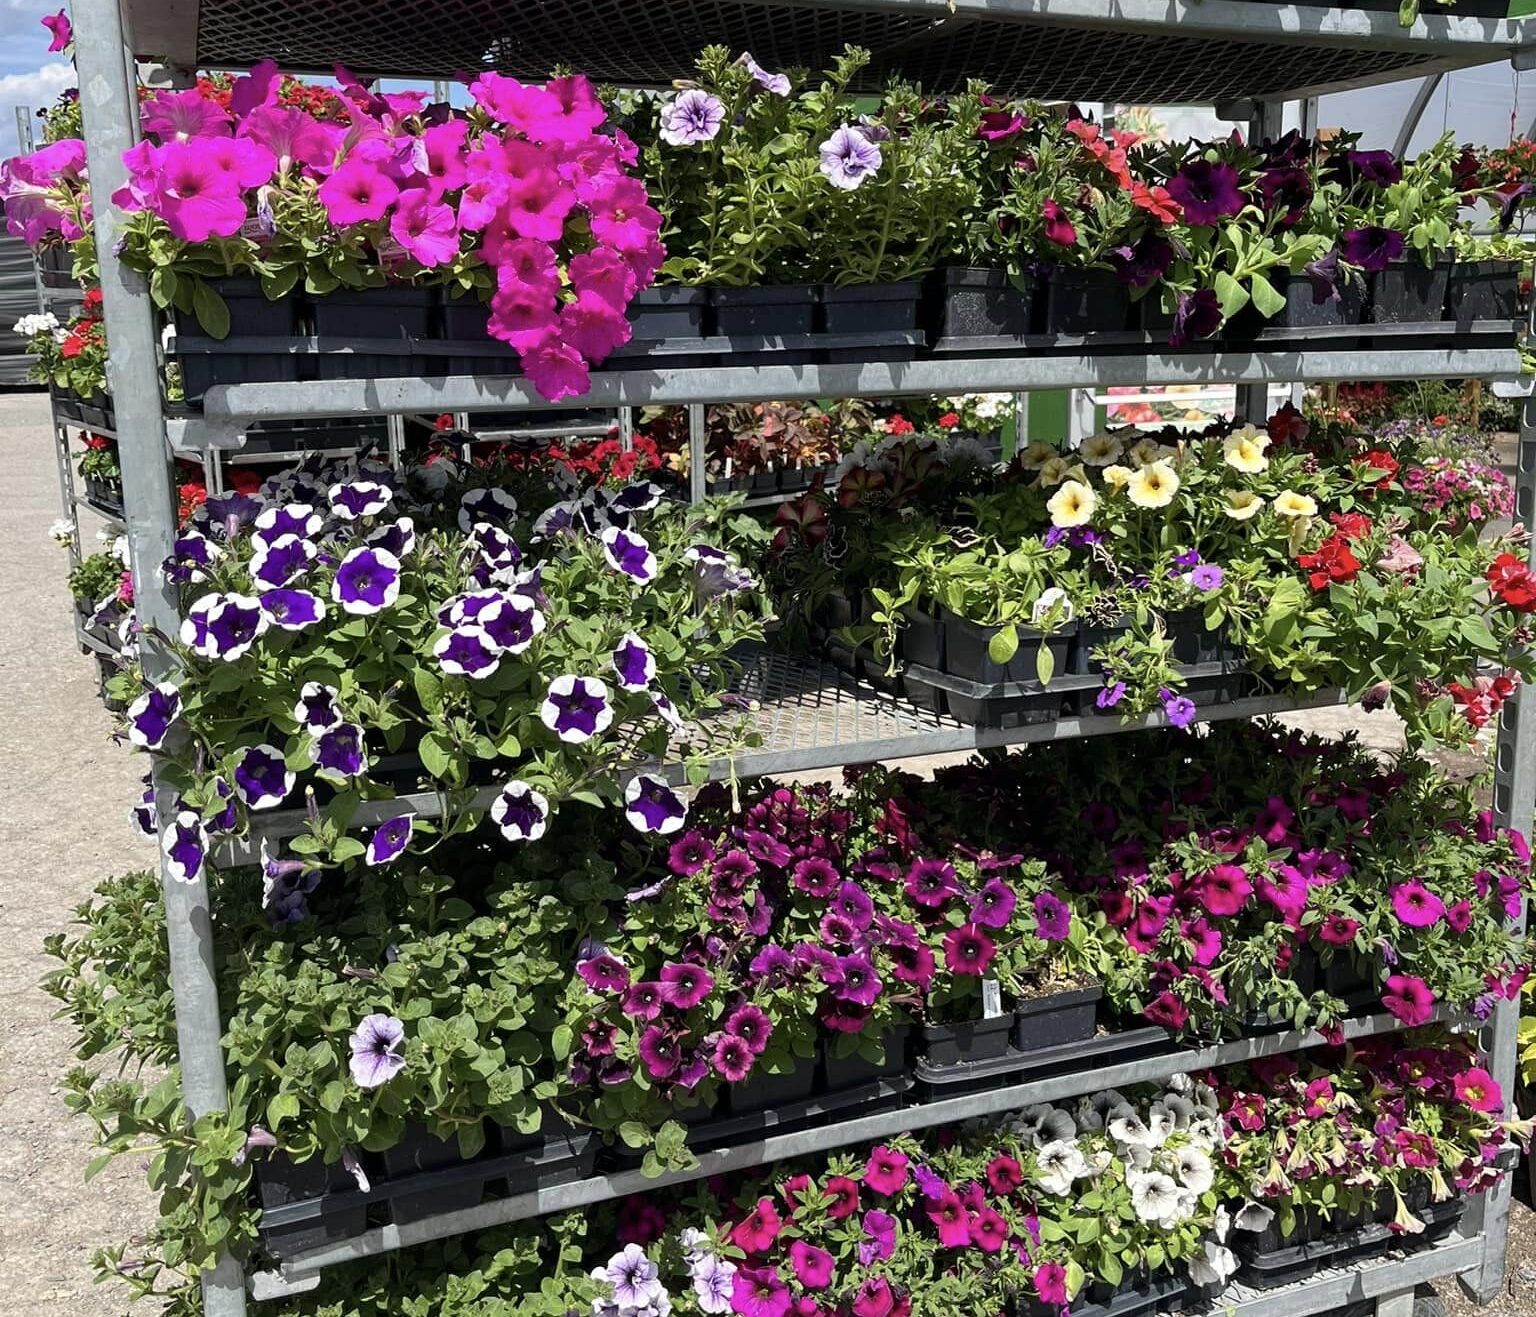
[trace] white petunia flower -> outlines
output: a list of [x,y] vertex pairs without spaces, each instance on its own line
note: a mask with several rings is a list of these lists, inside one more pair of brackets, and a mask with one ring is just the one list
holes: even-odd
[[1056,1196],[1064,1196],[1070,1192],[1075,1181],[1087,1172],[1087,1163],[1074,1142],[1059,1140],[1044,1145],[1038,1150],[1036,1180],[1044,1191]]

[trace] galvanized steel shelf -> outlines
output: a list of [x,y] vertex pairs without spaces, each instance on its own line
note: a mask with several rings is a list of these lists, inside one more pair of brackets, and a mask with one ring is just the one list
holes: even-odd
[[[600,1175],[498,1200],[404,1225],[379,1227],[357,1237],[302,1253],[256,1279],[263,1298],[312,1288],[322,1268],[436,1239],[586,1206],[632,1194],[752,1168],[773,1162],[881,1139],[912,1130],[928,1129],[1134,1083],[1162,1081],[1173,1076],[1323,1045],[1327,1040],[1315,1029],[1272,1033],[1218,1044],[1183,1047],[1171,1044],[1167,1052],[946,1099],[763,1137],[747,1144],[696,1153],[696,1167],[648,1178],[638,1170]],[[1341,1026],[1345,1037],[1352,1040],[1400,1032],[1404,1026],[1389,1014],[1348,1020]],[[1460,1018],[1441,1010],[1436,1019],[1456,1024]]]

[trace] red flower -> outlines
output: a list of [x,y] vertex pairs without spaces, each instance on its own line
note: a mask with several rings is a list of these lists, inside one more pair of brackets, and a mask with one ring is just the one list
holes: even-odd
[[954,412],[947,412],[937,418],[936,424],[941,428],[946,429],[951,429],[959,425],[961,418]]
[[1309,572],[1309,581],[1314,590],[1325,590],[1331,583],[1346,584],[1355,580],[1361,565],[1351,552],[1345,540],[1337,533],[1325,539],[1314,553],[1298,555],[1298,564]]
[[1134,205],[1151,215],[1163,223],[1171,223],[1180,217],[1182,209],[1177,201],[1161,186],[1149,186],[1137,180],[1131,187],[1131,199]]
[[82,310],[88,314],[99,311],[102,306],[103,297],[101,288],[97,286],[87,290],[82,299]]
[[66,359],[73,359],[81,355],[84,347],[84,341],[77,331],[69,335],[60,346],[61,356]]
[[1310,426],[1303,415],[1291,402],[1287,401],[1268,419],[1267,428],[1272,443],[1279,445],[1301,442],[1308,436]]
[[1340,534],[1348,541],[1355,541],[1368,537],[1374,524],[1370,517],[1362,513],[1340,513],[1334,512],[1328,517]]
[[93,451],[103,451],[112,447],[114,441],[107,437],[91,433],[81,433],[81,444],[87,449]]
[[885,432],[889,435],[900,435],[914,433],[916,428],[909,420],[899,414],[894,414],[886,420]]
[[1042,214],[1044,222],[1044,236],[1048,241],[1064,247],[1074,246],[1077,240],[1077,232],[1063,208],[1053,198],[1047,198],[1042,205]]
[[1389,454],[1380,450],[1371,450],[1353,463],[1357,468],[1363,467],[1376,469],[1384,473],[1374,478],[1376,483],[1387,483],[1394,479],[1400,469],[1398,461]]
[[1488,568],[1487,577],[1492,593],[1504,604],[1517,612],[1526,613],[1536,611],[1536,579],[1529,565],[1510,552],[1500,554]]
[[438,415],[434,422],[434,430],[440,432],[454,428],[454,419],[453,414],[445,412]]

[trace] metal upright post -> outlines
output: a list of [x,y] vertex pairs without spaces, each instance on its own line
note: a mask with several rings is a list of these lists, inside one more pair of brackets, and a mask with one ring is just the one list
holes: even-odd
[[[74,38],[106,322],[110,345],[108,372],[117,418],[127,534],[130,542],[142,666],[151,681],[170,676],[172,664],[160,636],[175,634],[179,621],[176,595],[159,568],[171,551],[175,530],[175,493],[163,419],[153,310],[144,279],[120,266],[115,256],[120,220],[110,198],[128,180],[122,154],[135,143],[139,121],[133,54],[125,38],[119,0],[73,0]],[[202,873],[190,883],[170,877],[162,861],[162,882],[184,1101],[192,1119],[228,1107],[208,891]],[[204,1317],[244,1317],[244,1278],[227,1254],[202,1280]],[[155,771],[155,800],[162,829],[174,807]]]
[[[1530,839],[1536,808],[1536,703],[1532,703],[1528,686],[1524,687],[1504,704],[1498,731],[1494,795],[1494,819],[1500,826],[1516,828]],[[1507,1173],[1492,1190],[1473,1202],[1468,1224],[1481,1229],[1483,1245],[1480,1268],[1461,1278],[1462,1287],[1478,1302],[1488,1303],[1504,1290],[1512,1178]],[[1489,1069],[1510,1102],[1514,1098],[1520,1001],[1500,1001],[1482,1035]],[[1529,528],[1536,524],[1536,397],[1523,402],[1517,456],[1515,520]],[[1527,546],[1528,557],[1536,564],[1536,543]]]
[[706,416],[704,403],[690,403],[687,408],[689,455],[689,499],[692,504],[702,503],[707,495],[706,450]]

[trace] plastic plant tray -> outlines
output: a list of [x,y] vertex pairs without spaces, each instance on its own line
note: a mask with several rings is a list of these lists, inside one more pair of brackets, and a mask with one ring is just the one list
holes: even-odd
[[1080,1070],[1105,1067],[1150,1056],[1172,1054],[1184,1049],[1161,1027],[1150,1026],[1099,1035],[1084,1041],[1020,1052],[1010,1048],[998,1057],[975,1062],[962,1062],[936,1067],[919,1058],[912,1071],[925,1101],[937,1101],[977,1089],[1022,1084]]

